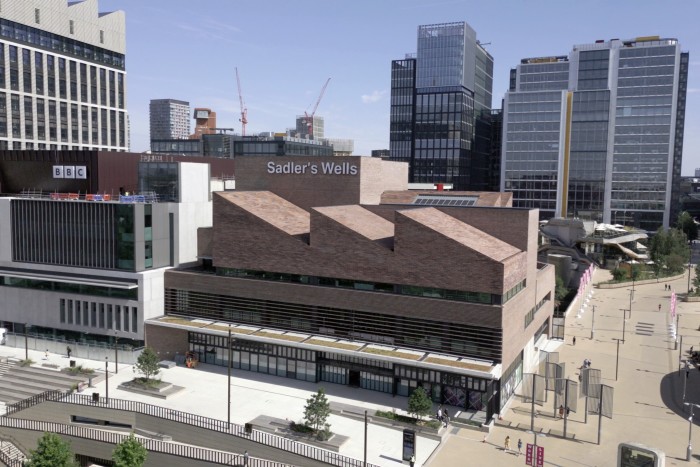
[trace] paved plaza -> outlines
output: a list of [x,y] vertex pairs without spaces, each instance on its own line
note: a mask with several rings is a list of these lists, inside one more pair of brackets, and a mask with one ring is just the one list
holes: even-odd
[[[590,415],[584,424],[583,399],[579,400],[578,413],[571,413],[568,420],[567,433],[576,435],[573,440],[551,435],[538,436],[537,444],[545,447],[545,466],[615,466],[618,443],[632,441],[663,450],[666,454],[666,465],[693,465],[700,462],[700,428],[693,426],[693,455],[690,463],[685,462],[689,431],[689,413],[683,410],[683,389],[686,371],[678,372],[679,350],[668,332],[670,295],[661,282],[636,286],[631,315],[625,323],[625,344],[620,343],[618,377],[615,382],[616,358],[616,343],[613,339],[623,337],[623,309],[629,309],[630,287],[614,289],[595,289],[591,300],[579,319],[574,312],[566,318],[566,342],[545,350],[559,352],[560,361],[566,363],[566,376],[578,381],[579,368],[584,359],[590,359],[593,367],[602,370],[602,383],[614,387],[613,419],[603,418],[601,445],[597,444],[598,416]],[[473,431],[461,429],[449,436],[427,463],[431,466],[462,466],[473,465],[508,466],[525,465],[525,455],[517,456],[517,441],[522,438],[524,454],[526,444],[535,442],[531,431],[531,405],[516,397],[511,402],[500,423],[511,422],[511,427],[496,426],[485,440]],[[678,339],[682,338],[683,357],[691,346],[700,350],[700,303],[679,302],[677,310],[680,315]],[[536,406],[535,431],[547,433],[551,430],[563,431],[563,420],[554,416],[553,398],[550,392],[548,405]],[[700,405],[700,371],[692,366],[687,379],[686,400]],[[687,274],[682,278],[669,282],[677,292],[687,292]],[[609,271],[597,270],[594,277],[594,283],[610,279]],[[505,452],[503,448],[506,436],[510,437],[511,452]],[[594,338],[590,339],[594,304],[595,308]],[[572,344],[572,336],[576,336],[576,345]]]
[[[573,311],[566,319],[566,339],[564,343],[550,342],[546,350],[559,353],[560,361],[566,364],[566,377],[577,380],[583,359],[590,359],[594,368],[602,370],[602,383],[614,387],[613,419],[602,419],[602,442],[597,444],[598,417],[591,414],[584,424],[583,399],[579,400],[578,410],[568,418],[567,433],[575,438],[565,440],[549,431],[563,431],[563,420],[556,417],[550,392],[548,405],[536,406],[535,430],[547,434],[538,436],[537,444],[545,448],[545,466],[612,466],[615,462],[619,442],[633,441],[664,450],[667,465],[689,465],[685,460],[689,427],[688,416],[682,406],[684,383],[688,402],[700,403],[700,371],[693,367],[686,380],[685,371],[678,372],[679,355],[686,356],[690,346],[700,351],[700,303],[679,302],[679,345],[668,335],[670,292],[660,282],[635,286],[631,317],[628,311],[631,287],[596,290],[579,319]],[[531,405],[515,396],[499,423],[484,440],[484,434],[474,430],[451,428],[443,443],[421,437],[417,441],[418,453],[416,465],[443,466],[489,465],[498,466],[525,465],[525,455],[517,456],[517,440],[522,439],[524,453],[526,444],[534,441],[530,431]],[[120,365],[118,374],[114,374],[114,362],[109,362],[109,397],[141,401],[223,420],[227,419],[226,368],[203,364],[196,369],[178,367],[162,370],[162,380],[187,388],[181,393],[165,400],[118,390],[117,385],[136,376],[131,365]],[[306,399],[317,389],[316,384],[233,370],[231,422],[242,424],[262,415],[301,421]],[[331,401],[369,410],[406,409],[406,398],[326,383],[325,388]],[[402,432],[369,424],[368,462],[384,466],[400,466]],[[359,459],[363,457],[363,422],[331,414],[330,421],[333,431],[351,438],[340,450],[341,454]],[[50,354],[46,361],[43,352],[30,351],[30,357],[37,362],[67,366],[70,360],[64,355]],[[0,346],[0,356],[24,357],[24,349]],[[623,338],[623,313],[629,314],[624,326],[624,344],[620,342],[618,376],[615,382],[616,358],[616,338]],[[78,363],[104,373],[105,363],[74,358]],[[700,461],[700,431],[695,426],[693,436],[697,442],[691,465]],[[688,280],[686,276],[669,283],[675,290],[685,292]],[[609,271],[597,270],[594,277],[595,283],[609,279]],[[505,452],[503,446],[506,436],[510,437],[511,452]],[[590,335],[594,307],[595,311],[594,339]],[[104,394],[104,383],[99,383],[93,390]]]

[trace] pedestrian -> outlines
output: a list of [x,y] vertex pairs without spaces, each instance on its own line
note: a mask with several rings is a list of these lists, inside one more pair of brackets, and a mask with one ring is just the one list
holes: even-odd
[[564,409],[563,405],[560,405],[559,410],[559,417],[562,418],[564,417]]
[[443,417],[442,406],[440,406],[437,411],[436,416],[437,420],[442,421]]
[[45,352],[44,360],[48,360],[49,356],[49,352],[47,348]]
[[244,466],[248,466],[249,456],[247,449],[246,451],[244,451],[243,459],[244,463]]
[[565,412],[566,412],[566,418],[568,418],[570,413],[570,409],[567,405]]
[[519,437],[517,444],[518,452],[518,456],[522,455],[521,454],[522,445],[522,441]]
[[70,346],[66,346],[68,347],[66,349],[68,358],[72,357],[71,356],[72,350]]
[[414,467],[416,461],[415,456],[415,454],[412,454],[410,460],[410,467]]
[[661,310],[662,305],[660,303],[658,306],[658,311],[662,311]]
[[573,336],[572,341],[572,345],[575,346],[576,344],[576,336]]
[[444,409],[443,411],[443,415],[444,427],[448,427],[447,426],[449,422],[449,414],[447,409]]
[[506,436],[504,444],[504,452],[506,452],[510,450],[510,437],[508,436]]

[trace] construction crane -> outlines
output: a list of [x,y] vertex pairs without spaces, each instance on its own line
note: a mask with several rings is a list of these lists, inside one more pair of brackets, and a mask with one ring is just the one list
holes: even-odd
[[305,110],[305,122],[307,126],[307,131],[309,139],[313,139],[313,120],[314,116],[331,78],[329,77],[322,88],[318,98],[310,115]]
[[242,124],[242,136],[245,136],[246,132],[246,124],[248,123],[247,116],[247,109],[244,104],[244,101],[242,96],[240,80],[238,71],[237,67],[235,68],[237,83],[238,90],[240,105],[241,113],[241,117],[239,120]]

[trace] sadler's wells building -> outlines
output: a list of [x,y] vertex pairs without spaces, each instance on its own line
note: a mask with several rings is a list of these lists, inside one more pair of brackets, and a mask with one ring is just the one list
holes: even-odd
[[198,230],[199,267],[169,270],[165,275],[165,316],[146,321],[146,343],[171,359],[193,351],[202,362],[228,366],[228,330],[233,334],[233,368],[315,382],[334,383],[405,396],[418,386],[424,387],[435,401],[473,412],[473,417],[486,421],[501,410],[522,378],[523,368],[534,364],[536,344],[550,333],[555,283],[553,266],[537,263],[538,210],[511,208],[511,194],[407,190],[407,164],[363,157],[328,157],[270,158],[240,158],[236,165],[237,191],[214,194],[213,227]]

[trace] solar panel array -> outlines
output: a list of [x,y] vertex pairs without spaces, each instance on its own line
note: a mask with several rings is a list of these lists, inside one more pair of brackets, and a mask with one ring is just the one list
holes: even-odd
[[478,197],[472,196],[446,196],[424,195],[418,195],[416,199],[413,201],[413,205],[435,206],[472,206],[476,204]]

